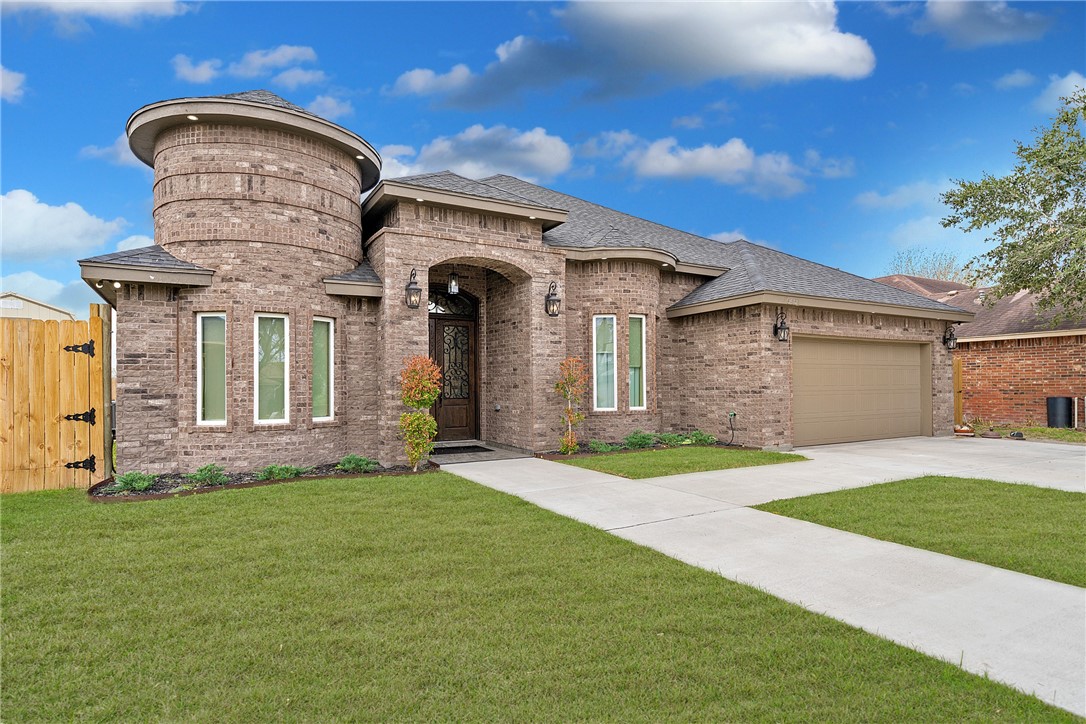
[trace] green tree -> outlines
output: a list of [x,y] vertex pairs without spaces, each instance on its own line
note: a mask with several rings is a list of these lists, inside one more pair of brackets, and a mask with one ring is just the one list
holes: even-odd
[[887,268],[887,274],[898,274],[965,283],[968,279],[963,263],[955,252],[947,250],[926,249],[919,246],[897,251]]
[[984,229],[988,240],[998,246],[971,261],[968,268],[973,278],[988,278],[994,280],[993,295],[1002,297],[1025,289],[1038,294],[1038,306],[1043,310],[1056,310],[1056,320],[1086,317],[1086,146],[1082,132],[1086,117],[1086,89],[1079,88],[1063,100],[1063,105],[1050,126],[1035,129],[1037,137],[1031,146],[1016,142],[1017,164],[1009,174],[1000,178],[985,174],[980,181],[956,180],[956,187],[941,196],[953,212],[942,220],[943,227],[957,226],[968,232]]

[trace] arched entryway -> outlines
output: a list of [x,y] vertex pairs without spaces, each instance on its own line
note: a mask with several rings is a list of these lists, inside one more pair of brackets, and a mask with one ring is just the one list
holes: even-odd
[[478,302],[472,295],[462,291],[451,295],[447,289],[431,286],[428,299],[429,317],[429,353],[442,372],[442,391],[432,411],[437,423],[437,442],[479,439],[478,316]]

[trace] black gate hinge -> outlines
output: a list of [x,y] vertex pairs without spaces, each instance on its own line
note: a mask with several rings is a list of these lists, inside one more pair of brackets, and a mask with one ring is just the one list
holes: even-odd
[[95,473],[96,469],[95,455],[93,455],[83,460],[66,463],[64,468],[75,469],[85,469]]
[[92,407],[86,412],[64,415],[65,420],[86,422],[93,426],[96,425],[96,409]]
[[64,347],[64,351],[83,353],[93,357],[95,356],[94,340],[93,339],[81,345],[67,345]]

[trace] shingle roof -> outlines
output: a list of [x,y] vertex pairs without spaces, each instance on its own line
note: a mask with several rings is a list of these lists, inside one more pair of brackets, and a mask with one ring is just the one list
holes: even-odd
[[567,221],[543,234],[544,244],[566,248],[647,248],[661,250],[674,256],[679,262],[726,269],[724,273],[700,286],[671,308],[677,308],[760,292],[772,292],[887,304],[946,312],[954,308],[928,298],[742,240],[733,242],[718,242],[627,214],[506,175],[495,175],[476,181],[446,171],[390,180],[400,183],[460,192],[482,197],[537,205],[569,212]]
[[900,274],[895,274],[889,276],[876,278],[875,281],[925,296],[934,297],[951,291],[955,292],[972,288],[968,285],[958,282]]
[[256,89],[237,93],[214,96],[210,96],[215,98],[234,99],[260,103],[281,108],[313,115],[304,109],[290,102],[275,94],[263,89]]
[[989,288],[973,288],[957,283],[903,275],[894,275],[874,280],[894,286],[914,285],[929,290],[927,294],[934,300],[975,313],[974,321],[957,326],[956,334],[959,339],[1017,334],[1041,333],[1055,331],[1086,330],[1086,320],[1065,320],[1057,325],[1052,325],[1052,321],[1062,310],[1058,309],[1039,313],[1036,306],[1037,295],[1024,290],[1012,296],[996,299],[990,306],[985,300]]
[[355,269],[341,274],[325,278],[325,281],[345,281],[371,283],[380,284],[381,280],[370,264],[367,260],[363,260]]
[[79,263],[100,263],[119,264],[177,270],[206,271],[210,270],[176,258],[157,244],[135,248],[130,250],[120,251],[79,260]]

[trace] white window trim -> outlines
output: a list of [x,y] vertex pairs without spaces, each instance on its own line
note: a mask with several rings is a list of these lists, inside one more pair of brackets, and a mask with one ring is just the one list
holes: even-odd
[[[223,318],[225,327],[226,312],[201,312],[196,315],[197,320],[196,341],[196,415],[197,425],[206,426],[223,426],[227,425],[227,419],[206,421],[203,417],[203,319],[210,317]],[[228,409],[225,414],[229,415]]]
[[[592,320],[592,395],[593,411],[617,411],[617,315],[607,314],[609,315],[593,315]],[[597,366],[597,319],[612,319],[612,344],[614,359],[613,369],[615,378],[612,385],[612,407],[597,407],[598,397],[596,389],[598,383]]]
[[[315,422],[327,422],[335,419],[335,372],[336,368],[335,361],[335,319],[324,317],[314,317],[313,322],[314,328],[317,323],[329,323],[329,356],[328,363],[329,367],[328,372],[329,388],[328,392],[329,400],[329,415],[321,417],[315,416],[311,419]],[[309,343],[312,345],[312,335]],[[312,348],[311,350],[311,360],[312,358]]]
[[[642,365],[641,369],[642,381],[641,387],[642,397],[642,402],[640,406],[631,406],[630,409],[640,411],[647,410],[648,390],[647,360],[646,356],[647,342],[647,319],[646,315],[634,314],[636,315],[629,315],[629,319],[640,319],[642,331],[641,338],[641,355]],[[627,364],[628,376],[628,386],[629,384],[629,364]],[[628,324],[628,335],[631,327]]]
[[[290,423],[290,322],[289,315],[270,313],[255,313],[254,318],[253,335],[253,394],[254,400],[253,415],[254,423],[258,425],[276,425]],[[265,420],[259,419],[259,321],[262,318],[284,319],[284,415],[283,419]]]

